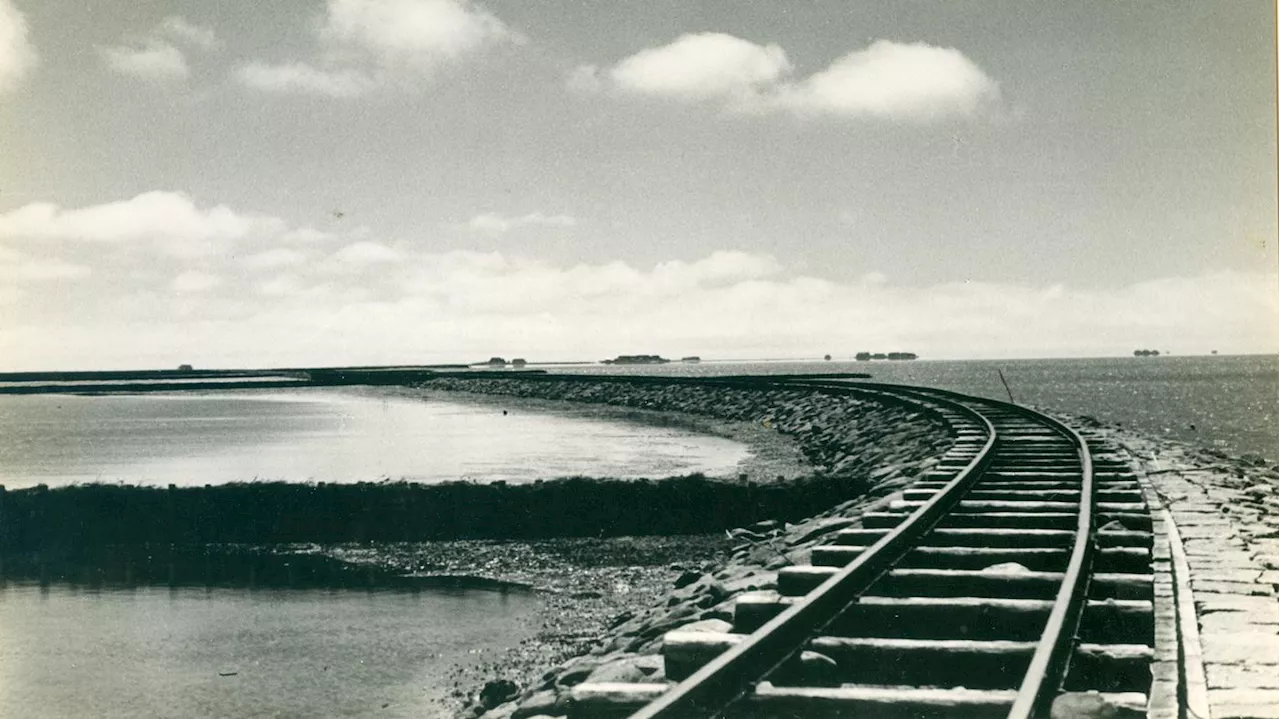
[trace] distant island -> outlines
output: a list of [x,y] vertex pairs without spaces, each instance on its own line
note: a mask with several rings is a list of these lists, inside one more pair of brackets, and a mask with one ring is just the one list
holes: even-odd
[[1133,356],[1138,357],[1159,356],[1161,351],[1157,350],[1138,349],[1133,351]]
[[888,360],[914,360],[918,359],[918,355],[910,352],[896,352],[882,353],[860,352],[855,355],[855,361]]
[[613,365],[662,364],[668,363],[671,361],[658,355],[651,355],[644,354],[640,355],[620,355],[613,359],[609,360],[602,360],[603,364]]
[[700,356],[686,356],[681,358],[681,362],[686,363],[699,363],[701,360]]

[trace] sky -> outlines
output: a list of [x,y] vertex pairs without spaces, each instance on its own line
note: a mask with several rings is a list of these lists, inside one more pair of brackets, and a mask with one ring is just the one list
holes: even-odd
[[847,358],[860,351],[911,351],[932,359],[1115,356],[1146,348],[1181,354],[1278,352],[1276,79],[1275,4],[1261,1],[1080,3],[924,0],[594,3],[557,0],[289,0],[267,3],[209,0],[84,3],[77,0],[0,0],[0,370],[416,364],[522,357],[532,361],[597,359],[639,353],[712,358]]

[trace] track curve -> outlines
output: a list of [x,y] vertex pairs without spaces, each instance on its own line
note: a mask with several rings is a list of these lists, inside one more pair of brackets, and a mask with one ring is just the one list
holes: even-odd
[[[1151,517],[1135,480],[1110,460],[1098,464],[1085,437],[1054,419],[1021,406],[918,387],[789,378],[769,383],[912,402],[944,417],[957,440],[936,466],[882,511],[863,514],[860,527],[839,532],[833,544],[813,548],[810,566],[781,569],[776,591],[742,597],[736,606],[733,633],[670,633],[664,643],[668,678],[680,681],[631,715],[636,719],[725,716],[1046,717],[1052,704],[1095,691],[1091,699],[1137,710],[1147,703],[1154,638]],[[611,688],[583,686],[575,716],[621,715],[628,701],[592,702],[592,692],[605,697]],[[645,691],[632,687],[637,700]]]

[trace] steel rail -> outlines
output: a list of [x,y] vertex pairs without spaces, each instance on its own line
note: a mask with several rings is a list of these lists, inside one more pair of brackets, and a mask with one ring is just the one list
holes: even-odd
[[[851,603],[887,571],[958,502],[992,458],[998,435],[990,420],[969,407],[944,399],[975,420],[987,429],[988,436],[980,452],[940,491],[895,528],[806,596],[755,631],[742,642],[727,650],[657,699],[631,715],[631,719],[679,719],[714,716],[733,703],[804,645],[814,632]],[[850,394],[867,393],[863,385],[826,385]],[[796,386],[777,382],[774,386]]]
[[[986,402],[1035,418],[1072,441],[1079,457],[1082,481],[1075,536],[1068,565],[1045,627],[1008,715],[1008,719],[1026,719],[1046,715],[1054,697],[1062,686],[1076,642],[1076,633],[1086,600],[1095,547],[1093,504],[1095,500],[1092,456],[1087,441],[1074,429],[1047,415],[1016,404],[982,398]],[[869,386],[905,390],[909,393],[952,397],[958,394],[945,390],[873,383],[865,383]]]
[[1077,630],[1087,595],[1095,547],[1093,504],[1094,498],[1093,463],[1087,441],[1076,431],[1051,417],[1041,415],[1058,431],[1074,441],[1080,458],[1082,479],[1075,540],[1068,566],[1045,628],[1023,680],[1009,715],[1009,719],[1022,719],[1049,714],[1046,710],[1061,687],[1075,648]]

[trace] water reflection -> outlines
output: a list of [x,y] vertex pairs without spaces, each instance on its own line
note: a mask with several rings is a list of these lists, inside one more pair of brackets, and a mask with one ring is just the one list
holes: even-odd
[[747,455],[746,446],[726,439],[700,435],[682,429],[627,422],[387,396],[364,395],[328,389],[253,391],[91,396],[57,395],[0,396],[0,483],[12,489],[43,483],[52,486],[96,481],[188,486],[264,479],[347,483],[403,478],[430,483],[470,478],[522,482],[576,475],[627,478],[672,476],[697,472],[728,476]]
[[453,668],[491,658],[521,640],[538,600],[529,594],[450,589],[416,591],[332,589],[320,590],[132,586],[128,588],[92,588],[55,583],[11,582],[0,588],[0,716],[46,717],[235,716],[365,716],[420,717],[447,716]]

